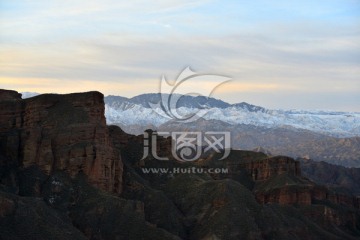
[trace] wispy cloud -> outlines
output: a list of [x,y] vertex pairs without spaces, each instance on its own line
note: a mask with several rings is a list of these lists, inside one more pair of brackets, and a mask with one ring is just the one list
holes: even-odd
[[[306,1],[299,3],[284,1],[273,3],[266,1],[239,2],[227,1],[134,1],[130,2],[106,0],[100,1],[21,1],[2,3],[0,13],[0,87],[25,91],[38,91],[42,92],[57,91],[66,92],[96,89],[108,94],[115,94],[127,96],[156,91],[162,73],[173,80],[185,66],[190,66],[198,72],[218,74],[222,74],[232,77],[233,81],[218,88],[216,96],[231,102],[246,101],[271,107],[288,107],[292,104],[298,106],[303,102],[302,108],[319,108],[336,105],[339,109],[360,109],[346,100],[349,94],[360,103],[360,84],[358,80],[360,73],[360,24],[359,3],[355,1]],[[276,98],[273,94],[298,96],[297,100],[290,98],[286,103]],[[323,101],[306,101],[316,96],[322,96]],[[337,98],[330,98],[331,94],[336,94]]]

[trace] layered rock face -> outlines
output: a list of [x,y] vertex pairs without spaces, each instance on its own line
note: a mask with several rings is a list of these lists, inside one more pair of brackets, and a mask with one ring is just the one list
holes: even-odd
[[300,204],[301,205],[311,205],[312,201],[312,199],[311,190],[310,190],[306,188],[297,188],[293,189],[290,187],[281,187],[283,188],[279,188],[275,189],[269,193],[259,192],[256,194],[256,198],[259,202],[263,204],[268,203],[278,203],[284,205]]
[[73,177],[82,172],[87,176],[90,183],[100,189],[110,192],[121,193],[123,167],[119,151],[114,147],[110,138],[104,115],[104,108],[103,95],[98,92],[93,92],[63,95],[46,94],[24,100],[21,99],[21,95],[14,91],[0,90],[0,117],[1,163],[2,167],[13,165],[25,168],[36,165],[48,175],[56,171],[64,171]]
[[270,203],[278,203],[284,205],[291,205],[295,204],[304,205],[310,205],[320,201],[327,201],[336,204],[344,205],[350,207],[359,208],[359,202],[358,198],[350,194],[346,194],[339,192],[332,191],[331,189],[319,185],[302,176],[300,166],[300,162],[288,157],[278,156],[256,161],[250,161],[239,165],[240,168],[245,168],[256,183],[254,191],[256,198],[261,204]]
[[252,177],[254,181],[261,181],[266,180],[272,177],[285,173],[289,173],[295,176],[301,176],[301,171],[299,162],[289,157],[281,156],[275,156],[277,157],[272,157],[260,160],[261,161],[251,161],[246,163],[240,164],[240,167],[248,170]]
[[[335,204],[346,206],[353,208],[359,208],[359,197],[354,196],[341,191],[332,190],[324,186],[319,185],[307,178],[302,176],[300,162],[289,157],[283,156],[278,156],[270,157],[262,153],[258,153],[247,151],[239,151],[233,150],[227,159],[220,161],[210,159],[199,163],[200,166],[213,167],[227,167],[229,171],[227,175],[212,176],[213,178],[218,179],[230,178],[239,181],[253,191],[258,202],[262,204],[273,203],[284,205],[303,205],[308,206],[322,201],[326,201]],[[213,159],[218,159],[218,156],[214,156]]]

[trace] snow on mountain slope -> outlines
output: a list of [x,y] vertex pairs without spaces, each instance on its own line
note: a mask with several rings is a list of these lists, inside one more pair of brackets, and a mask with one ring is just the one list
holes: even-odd
[[[183,114],[190,114],[197,111],[197,107],[204,106],[208,107],[208,112],[203,118],[207,120],[219,120],[233,125],[240,124],[245,124],[269,128],[286,127],[290,126],[295,128],[308,130],[333,136],[342,137],[349,137],[360,136],[360,113],[352,112],[342,112],[318,110],[319,111],[297,110],[270,110],[243,102],[235,104],[230,104],[214,98],[185,96],[179,100],[177,111]],[[119,96],[109,96],[105,97],[105,113],[108,124],[121,124],[122,126],[131,125],[139,125],[146,126],[150,125],[159,126],[172,119],[161,116],[149,107],[149,102],[155,102],[160,100],[160,94],[143,94],[132,98],[128,98]],[[38,93],[28,92],[22,92],[22,98],[28,98],[38,95]]]
[[23,100],[24,99],[29,98],[39,95],[39,93],[33,92],[21,92]]
[[[223,102],[216,102],[222,100],[216,100],[208,97],[210,104],[208,104],[201,98],[201,105],[214,106],[209,108],[207,113],[203,118],[207,120],[219,120],[233,125],[238,124],[245,124],[270,128],[279,127],[292,127],[300,129],[304,129],[333,136],[344,137],[360,136],[360,113],[350,112],[318,111],[290,110],[268,110],[260,107],[245,103],[235,104],[231,105]],[[105,98],[106,108],[105,112],[108,124],[112,124],[133,125],[133,124],[158,126],[172,119],[159,115],[152,109],[143,104],[146,99],[141,99],[141,95],[136,97],[136,104],[132,103],[131,99],[119,98],[118,102],[112,98],[112,102],[108,101],[108,97]],[[190,114],[197,111],[194,104],[189,104],[192,100],[196,103],[197,99],[191,97],[176,110],[186,114]],[[146,93],[145,98],[150,96]],[[152,94],[151,98],[153,101],[154,97]]]

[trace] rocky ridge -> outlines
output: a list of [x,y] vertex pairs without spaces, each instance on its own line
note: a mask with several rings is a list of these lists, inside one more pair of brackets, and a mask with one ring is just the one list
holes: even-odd
[[21,95],[13,91],[0,90],[0,132],[2,160],[0,165],[5,168],[15,164],[18,167],[26,168],[35,165],[48,175],[56,171],[63,170],[73,177],[82,172],[88,177],[91,184],[103,190],[116,193],[121,193],[122,165],[120,154],[114,147],[109,135],[104,114],[103,94],[96,92],[64,95],[46,94],[23,100],[21,99]]

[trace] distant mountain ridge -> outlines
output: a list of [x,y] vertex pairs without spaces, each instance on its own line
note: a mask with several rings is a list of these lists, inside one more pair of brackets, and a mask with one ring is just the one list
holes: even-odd
[[[223,109],[231,107],[239,108],[247,110],[253,112],[264,112],[267,110],[262,107],[243,102],[231,104],[223,101],[222,100],[209,97],[200,96],[178,95],[180,98],[177,104],[178,108],[182,107],[189,108],[218,108]],[[146,108],[151,108],[150,103],[157,103],[161,101],[161,93],[146,93],[130,98],[123,97],[119,96],[110,95],[105,98],[105,103],[110,106],[125,104],[136,104]],[[169,96],[169,94],[165,94],[163,95]]]
[[360,137],[344,138],[338,138],[314,132],[307,130],[303,130],[290,127],[274,128],[268,128],[251,125],[247,125],[243,124],[233,125],[216,120],[208,120],[200,119],[195,122],[180,124],[174,121],[170,121],[158,127],[158,131],[173,131],[177,132],[184,131],[186,132],[199,131],[203,132],[208,131],[224,131],[231,132],[231,144],[232,148],[263,152],[269,155],[287,155],[295,158],[304,157],[319,161],[325,161],[329,163],[350,167],[360,167]]
[[[351,117],[352,114],[360,114],[359,112],[346,112],[342,111],[320,110],[306,110],[298,109],[286,110],[276,109],[278,110],[267,109],[263,107],[255,105],[245,102],[241,102],[232,104],[225,102],[221,100],[210,97],[198,96],[182,95],[179,101],[177,107],[181,107],[194,108],[200,107],[217,108],[223,109],[232,107],[245,109],[252,112],[271,112],[275,111],[292,114],[311,114],[330,115],[349,114],[346,116]],[[142,106],[146,108],[151,108],[149,103],[156,103],[161,101],[161,93],[145,93],[147,94],[142,94],[129,98],[121,96],[113,95],[109,95],[104,98],[106,104],[110,106],[118,105],[118,107],[122,103],[129,103],[138,105]],[[39,93],[33,92],[21,92],[23,100],[24,99],[32,97],[39,95]],[[162,94],[165,95],[170,95],[168,94]]]
[[[177,103],[177,107],[196,108],[202,108],[206,107],[211,108],[220,108],[222,109],[234,106],[235,107],[240,107],[247,106],[251,107],[255,107],[262,108],[260,107],[245,103],[231,104],[225,102],[219,99],[208,97],[201,96],[179,95],[175,95],[180,98]],[[118,96],[110,95],[104,98],[107,104],[111,104],[115,101],[120,102],[126,102],[134,104],[140,105],[146,108],[151,108],[150,103],[158,103],[161,99],[161,93],[148,93],[146,94],[142,94],[131,98],[127,98]],[[170,94],[162,94],[168,96]]]
[[307,157],[319,161],[324,161],[349,167],[360,167],[360,147],[359,143],[360,129],[360,113],[348,113],[335,111],[283,110],[271,110],[243,102],[235,104],[231,104],[212,98],[187,96],[180,98],[177,111],[190,112],[199,106],[208,108],[208,114],[194,122],[183,123],[173,119],[164,118],[151,109],[148,102],[156,103],[160,101],[160,94],[144,94],[131,98],[112,96],[105,97],[106,109],[106,116],[108,124],[115,124],[131,134],[142,134],[144,130],[149,128],[161,131],[231,131],[231,146],[235,149],[253,150],[258,148],[269,153],[286,155],[294,157]]
[[[221,100],[209,97],[184,95],[186,96],[181,96],[177,104],[177,110],[183,113],[184,115],[193,113],[197,109],[208,108],[208,113],[202,117],[206,120],[219,120],[233,125],[244,124],[268,128],[276,128],[289,127],[307,130],[336,137],[353,137],[360,136],[360,113],[352,112],[327,111],[321,110],[317,111],[301,110],[273,110],[254,105],[244,102],[232,104],[227,103]],[[109,96],[105,97],[106,109],[106,117],[109,124],[132,125],[150,125],[159,126],[165,123],[172,119],[163,117],[151,109],[149,103],[157,103],[161,101],[161,94],[157,93],[152,93],[148,94],[142,94],[131,98],[127,98],[119,96]]]

